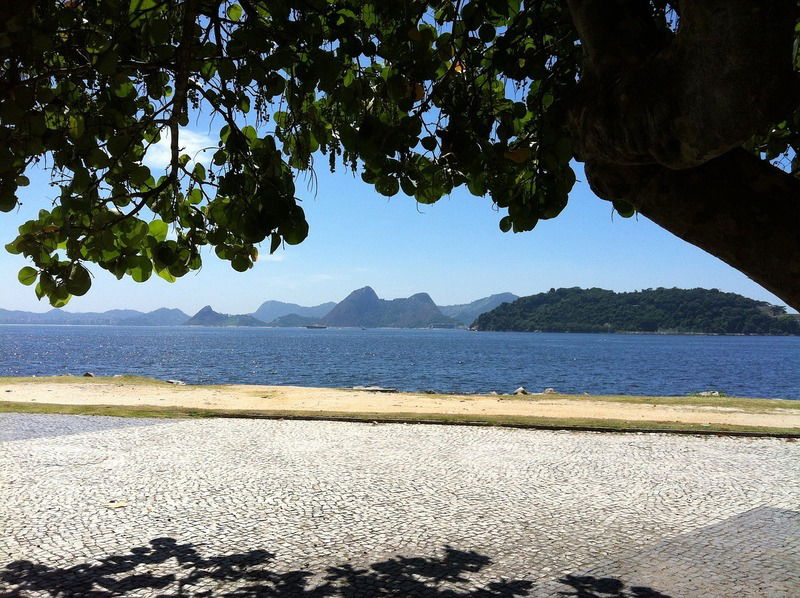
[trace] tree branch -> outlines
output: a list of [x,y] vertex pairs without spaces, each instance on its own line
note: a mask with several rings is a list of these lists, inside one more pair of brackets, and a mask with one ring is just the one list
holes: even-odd
[[593,191],[603,199],[626,201],[651,220],[682,239],[703,249],[739,270],[795,308],[800,310],[800,181],[743,150],[737,149],[696,168],[678,171],[658,166],[624,166],[593,163],[586,163],[586,174]]

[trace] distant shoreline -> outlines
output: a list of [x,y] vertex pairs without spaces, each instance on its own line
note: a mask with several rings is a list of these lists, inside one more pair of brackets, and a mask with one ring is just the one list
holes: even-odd
[[[415,328],[391,327],[327,326],[326,330],[416,330],[472,332],[489,333],[537,334],[604,335],[663,336],[709,336],[732,337],[766,337],[775,338],[784,337],[797,338],[798,335],[761,333],[755,334],[737,333],[701,332],[656,331],[525,331],[503,330],[470,330],[464,327],[452,328],[426,327]],[[241,330],[245,329],[262,330],[306,330],[308,326],[294,326],[290,327],[274,326],[234,326],[230,325],[222,326],[190,325],[138,325],[128,324],[38,323],[0,323],[0,327],[21,326],[39,327],[84,328],[97,327],[101,328],[160,329],[178,328],[183,329],[230,329]]]

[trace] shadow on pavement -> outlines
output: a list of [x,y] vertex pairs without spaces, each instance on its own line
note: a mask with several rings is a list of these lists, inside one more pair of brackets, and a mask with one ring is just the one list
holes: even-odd
[[638,586],[633,586],[626,592],[624,583],[617,578],[605,577],[599,578],[591,576],[578,576],[568,575],[559,579],[560,583],[570,587],[573,591],[561,591],[558,595],[580,598],[671,598],[666,594],[661,593],[648,587]]
[[[253,596],[318,598],[330,596],[362,597],[383,596],[404,596],[424,598],[481,598],[527,596],[533,589],[533,582],[526,580],[507,580],[487,581],[484,576],[472,577],[492,562],[489,557],[473,551],[462,551],[446,546],[442,557],[394,557],[360,568],[348,563],[327,567],[323,572],[300,569],[285,571],[272,570],[269,565],[276,555],[264,550],[205,557],[191,544],[179,544],[174,538],[164,537],[151,540],[148,546],[132,548],[128,554],[113,555],[87,563],[61,568],[21,560],[10,563],[0,570],[0,598],[16,598],[32,594],[76,598],[107,598],[131,593],[165,597],[181,596],[242,598]],[[617,579],[567,576],[558,581],[571,589],[558,594],[565,596],[615,598],[670,598],[649,588],[631,588],[630,593],[624,593],[624,584]]]

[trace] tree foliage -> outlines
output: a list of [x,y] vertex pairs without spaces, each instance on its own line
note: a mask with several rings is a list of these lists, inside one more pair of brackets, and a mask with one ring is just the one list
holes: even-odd
[[800,321],[786,314],[783,308],[746,298],[736,294],[704,289],[650,289],[636,292],[620,293],[602,289],[562,288],[548,292],[521,298],[511,303],[506,303],[478,317],[474,325],[481,330],[564,332],[643,332],[800,335]]
[[[503,231],[527,231],[561,212],[576,178],[569,162],[589,146],[576,133],[575,117],[587,71],[586,43],[580,39],[579,1],[535,0],[409,0],[394,2],[351,0],[44,0],[0,8],[0,210],[12,211],[18,203],[17,188],[28,184],[27,169],[39,163],[52,168],[57,194],[51,207],[23,225],[7,249],[32,261],[18,277],[57,307],[88,291],[92,280],[83,264],[93,262],[117,276],[144,282],[154,273],[171,281],[201,266],[200,248],[209,245],[239,272],[251,268],[263,241],[273,253],[282,243],[297,244],[308,235],[308,223],[295,195],[295,175],[311,169],[319,158],[353,169],[382,196],[406,195],[421,203],[432,203],[461,186],[507,210],[498,223]],[[770,125],[747,134],[748,150],[797,174],[799,116],[783,110]],[[655,36],[666,41],[677,35],[678,3],[614,0],[606,10],[623,18],[625,5],[636,4]],[[212,116],[220,130],[207,167],[185,152],[181,133],[196,113]],[[157,173],[142,162],[154,143],[170,141],[170,165]],[[633,202],[615,199],[615,208],[625,216],[633,214]]]

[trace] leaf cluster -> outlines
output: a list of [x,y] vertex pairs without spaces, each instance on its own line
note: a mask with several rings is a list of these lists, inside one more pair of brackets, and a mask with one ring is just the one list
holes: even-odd
[[[429,204],[463,185],[509,210],[499,223],[503,230],[525,231],[562,211],[575,178],[569,166],[572,151],[563,124],[565,97],[576,81],[578,62],[575,34],[561,2],[505,0],[386,2],[345,0],[185,1],[145,0],[46,0],[0,10],[0,210],[11,211],[18,203],[17,188],[29,184],[26,169],[40,162],[53,170],[54,205],[23,225],[7,250],[25,255],[33,264],[21,270],[19,279],[58,306],[88,291],[92,281],[84,264],[92,261],[116,276],[145,281],[154,273],[171,281],[201,266],[200,249],[209,244],[238,271],[253,267],[260,243],[269,240],[269,251],[304,240],[309,227],[295,194],[295,174],[311,169],[316,153],[360,171],[363,179],[385,197],[402,193]],[[210,164],[184,152],[180,133],[197,111],[211,116],[220,125],[218,145],[209,149]],[[163,172],[153,172],[144,161],[153,144],[170,141],[170,163]]]

